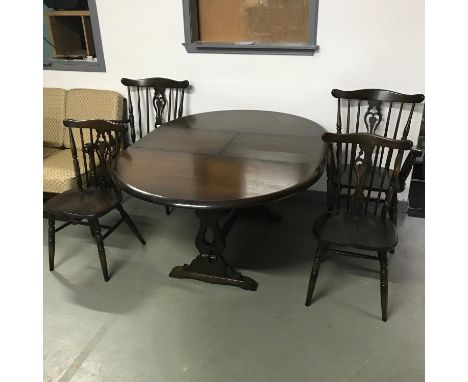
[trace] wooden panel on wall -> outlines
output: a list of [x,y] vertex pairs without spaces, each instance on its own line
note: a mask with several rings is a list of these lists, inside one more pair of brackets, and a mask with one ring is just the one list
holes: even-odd
[[198,0],[198,7],[200,40],[210,42],[285,42],[306,43],[308,38],[309,16],[309,0]]

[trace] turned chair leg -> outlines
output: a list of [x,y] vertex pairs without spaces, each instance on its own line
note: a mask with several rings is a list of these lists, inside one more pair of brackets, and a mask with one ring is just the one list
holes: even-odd
[[106,282],[109,281],[109,277],[108,273],[106,257],[103,240],[101,232],[101,228],[98,220],[96,219],[92,221],[92,229],[94,232],[98,250],[98,252],[104,279]]
[[388,294],[388,265],[387,256],[386,252],[378,252],[378,254],[380,265],[380,283],[381,303],[382,319],[385,323],[387,320],[387,316]]
[[313,261],[312,271],[311,271],[307,294],[305,305],[310,307],[312,300],[313,294],[318,276],[321,262],[324,256],[327,249],[327,245],[323,243],[319,243],[316,255]]
[[51,214],[48,218],[48,241],[49,263],[49,270],[52,271],[54,270],[54,266],[55,246],[55,217]]
[[146,243],[141,234],[129,216],[124,209],[122,205],[118,205],[117,208],[122,217],[135,235],[144,246]]

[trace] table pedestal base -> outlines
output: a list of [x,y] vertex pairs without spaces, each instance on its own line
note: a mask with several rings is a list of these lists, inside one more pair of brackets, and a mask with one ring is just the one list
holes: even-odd
[[[246,290],[257,291],[258,283],[251,278],[242,275],[229,265],[222,255],[226,246],[226,237],[233,225],[237,216],[237,211],[231,211],[221,228],[219,223],[223,215],[222,211],[218,210],[196,210],[196,214],[200,221],[200,227],[195,242],[197,248],[200,254],[192,261],[190,265],[178,266],[171,271],[169,276],[176,278],[188,278],[210,283],[236,286]],[[206,238],[209,231],[211,239]]]
[[224,262],[224,258],[214,258],[204,255],[199,255],[194,259],[190,265],[177,266],[170,272],[169,276],[176,278],[188,278],[214,284],[230,285],[239,287],[243,289],[253,291],[257,290],[258,284],[256,281],[251,278],[244,276],[237,272]]

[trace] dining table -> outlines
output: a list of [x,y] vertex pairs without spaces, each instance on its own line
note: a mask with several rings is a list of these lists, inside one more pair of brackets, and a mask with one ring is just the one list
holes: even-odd
[[112,171],[113,180],[120,189],[137,198],[164,206],[193,209],[199,221],[199,228],[195,238],[195,245],[198,253],[190,264],[175,266],[170,273],[169,277],[193,279],[210,283],[236,286],[248,290],[256,291],[258,284],[254,279],[244,275],[228,262],[223,254],[227,245],[227,237],[238,216],[247,211],[267,211],[265,205],[289,197],[312,186],[321,176],[325,167],[325,146],[321,139],[325,129],[314,121],[298,116],[279,112],[258,110],[222,110],[189,115],[161,125],[122,152]]

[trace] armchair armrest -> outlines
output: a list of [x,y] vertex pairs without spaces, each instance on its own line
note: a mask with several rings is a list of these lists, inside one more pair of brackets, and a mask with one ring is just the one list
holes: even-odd
[[399,184],[397,192],[402,192],[405,188],[407,178],[412,170],[413,166],[417,159],[418,158],[423,156],[423,151],[420,149],[411,149],[411,150],[402,166],[401,170],[398,176],[398,184]]
[[[391,184],[389,189],[388,190],[385,195],[385,199],[383,201],[383,205],[380,218],[382,222],[384,222],[391,208],[392,199],[395,192],[395,185]],[[389,214],[390,220],[391,218]]]

